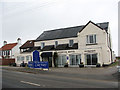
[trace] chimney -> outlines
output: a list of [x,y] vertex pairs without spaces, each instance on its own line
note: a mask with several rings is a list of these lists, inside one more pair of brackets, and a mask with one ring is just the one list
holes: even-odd
[[6,45],[7,43],[7,41],[5,41],[4,40],[3,45]]
[[19,44],[21,44],[21,39],[19,37],[17,40],[18,45]]

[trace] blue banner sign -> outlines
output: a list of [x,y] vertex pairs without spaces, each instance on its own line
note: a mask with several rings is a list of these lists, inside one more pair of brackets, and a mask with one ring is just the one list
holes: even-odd
[[33,61],[37,61],[40,62],[39,52],[36,50],[33,52]]
[[28,67],[33,68],[38,68],[49,69],[49,65],[47,61],[45,62],[41,62],[43,61],[39,62],[28,62]]

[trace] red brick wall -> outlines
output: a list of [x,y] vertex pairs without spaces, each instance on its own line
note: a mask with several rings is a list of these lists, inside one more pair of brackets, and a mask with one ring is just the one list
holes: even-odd
[[9,65],[11,63],[15,63],[15,59],[0,59],[0,65]]

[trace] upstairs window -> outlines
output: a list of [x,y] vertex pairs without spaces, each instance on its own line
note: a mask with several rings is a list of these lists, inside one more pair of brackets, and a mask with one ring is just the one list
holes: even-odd
[[58,41],[55,41],[55,47],[58,46]]
[[45,43],[43,41],[41,44],[41,49],[43,49],[45,45]]
[[74,41],[73,40],[69,40],[69,46],[72,47],[74,43]]
[[96,35],[87,35],[87,44],[95,44],[96,42]]

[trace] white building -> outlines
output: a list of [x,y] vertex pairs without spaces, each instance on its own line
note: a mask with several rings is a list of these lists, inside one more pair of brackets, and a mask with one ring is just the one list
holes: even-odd
[[[43,61],[49,61],[49,66],[52,66],[57,65],[59,67],[63,67],[67,62],[69,66],[70,67],[77,67],[82,63],[87,66],[93,66],[97,64],[98,63],[102,65],[102,64],[106,64],[108,65],[112,63],[113,62],[112,57],[112,50],[111,37],[109,27],[109,22],[99,23],[96,24],[90,21],[85,25],[72,27],[71,27],[59,29],[47,31],[44,31],[34,42],[33,48],[38,48],[39,46],[39,49],[37,49],[40,53],[40,60]],[[24,52],[17,56],[26,56]],[[28,47],[27,49],[34,51],[34,49]],[[32,58],[32,52],[28,53]],[[56,58],[55,56],[56,53]]]
[[16,56],[20,51],[19,47],[21,46],[21,40],[22,39],[18,38],[16,43],[11,43],[7,44],[7,41],[4,41],[3,45],[4,44],[0,49],[0,58],[10,59],[15,58],[15,54]]

